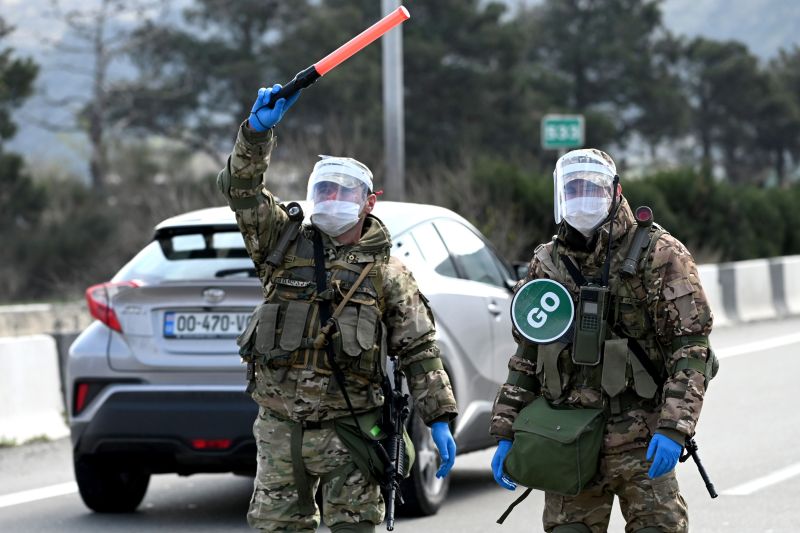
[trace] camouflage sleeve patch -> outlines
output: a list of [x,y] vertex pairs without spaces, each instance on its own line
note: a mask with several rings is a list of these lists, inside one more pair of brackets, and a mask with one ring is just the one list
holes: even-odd
[[420,368],[423,364],[440,366],[440,355],[438,347],[435,343],[435,327],[432,313],[426,298],[421,294],[412,274],[398,258],[391,257],[385,266],[384,281],[384,295],[386,307],[384,322],[387,328],[387,342],[389,353],[398,357],[401,366],[406,372],[410,391],[422,420],[429,423],[445,414],[453,418],[457,415],[456,403],[451,384],[446,371],[440,368],[426,371],[407,371],[413,368]]
[[673,429],[687,436],[693,435],[700,415],[705,392],[705,378],[700,372],[690,369],[684,369],[669,378],[663,388],[663,400],[657,426],[661,428]]
[[514,436],[512,428],[514,422],[518,414],[521,410],[535,399],[536,395],[532,392],[521,387],[507,384],[503,384],[500,388],[494,401],[491,421],[489,430],[491,435],[497,439],[506,439],[513,440]]
[[650,266],[645,275],[645,285],[648,295],[648,306],[660,341],[666,346],[670,346],[675,337],[690,335],[708,335],[712,330],[713,317],[704,291],[702,287],[696,265],[691,255],[682,243],[670,235],[664,234],[656,243],[650,262]]
[[[658,338],[663,346],[672,347],[673,339],[683,336],[708,336],[712,330],[713,316],[700,281],[696,265],[690,253],[682,243],[666,233],[656,243],[645,279],[649,307]],[[675,373],[671,373],[681,359],[696,359],[704,363],[708,356],[708,350],[705,346],[689,345],[671,351],[665,362],[670,375],[663,387],[663,400],[658,423],[658,427],[677,431],[686,435],[693,435],[700,413],[705,391],[705,379],[702,373],[685,366]]]
[[243,235],[246,248],[260,275],[262,274],[264,260],[275,243],[288,217],[263,184],[265,173],[268,167],[272,150],[276,142],[271,129],[265,132],[246,131],[244,122],[240,127],[234,147],[225,167],[219,174],[217,180],[218,187],[236,214],[237,225]]
[[388,346],[390,353],[399,354],[413,351],[414,347],[433,341],[435,334],[434,320],[426,299],[420,292],[417,284],[412,274],[402,262],[397,257],[390,257],[384,268],[384,295],[386,308],[384,320],[388,330]]
[[451,420],[457,416],[457,408],[449,377],[445,370],[441,369],[407,377],[410,393],[414,400],[415,406],[423,421],[428,425],[444,416]]

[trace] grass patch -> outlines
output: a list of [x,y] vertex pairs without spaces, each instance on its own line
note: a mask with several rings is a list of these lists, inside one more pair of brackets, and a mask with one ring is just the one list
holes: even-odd
[[11,439],[3,437],[0,437],[0,448],[8,448],[17,446],[18,443],[17,443],[16,439]]
[[24,444],[29,444],[44,443],[51,442],[51,439],[46,435],[42,434],[42,435],[35,436],[30,438],[25,441],[24,440]]

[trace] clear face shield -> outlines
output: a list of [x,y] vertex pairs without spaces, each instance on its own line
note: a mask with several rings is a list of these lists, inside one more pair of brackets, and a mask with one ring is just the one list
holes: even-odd
[[587,237],[608,217],[613,197],[613,183],[616,172],[615,165],[609,156],[598,150],[589,149],[569,152],[557,161],[554,173],[554,217],[557,225],[563,220]]
[[314,205],[311,217],[312,223],[331,236],[339,236],[356,225],[372,187],[372,175],[368,168],[359,162],[350,158],[326,157],[316,164],[309,180],[306,199]]

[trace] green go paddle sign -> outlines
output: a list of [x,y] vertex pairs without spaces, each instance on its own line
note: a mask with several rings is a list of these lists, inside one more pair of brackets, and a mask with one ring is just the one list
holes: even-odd
[[525,284],[516,293],[511,304],[511,315],[514,326],[526,339],[539,344],[544,344],[557,340],[569,330],[574,318],[574,306],[571,295],[563,285],[553,280],[547,279],[536,279]]

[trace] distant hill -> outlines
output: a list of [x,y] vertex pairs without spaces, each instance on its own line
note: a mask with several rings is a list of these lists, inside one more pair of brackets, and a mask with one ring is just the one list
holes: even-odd
[[745,43],[752,52],[763,60],[767,60],[775,56],[781,48],[788,49],[800,44],[800,3],[796,0],[667,0],[663,3],[664,23],[673,33],[691,36],[703,36],[717,40],[738,40]]

